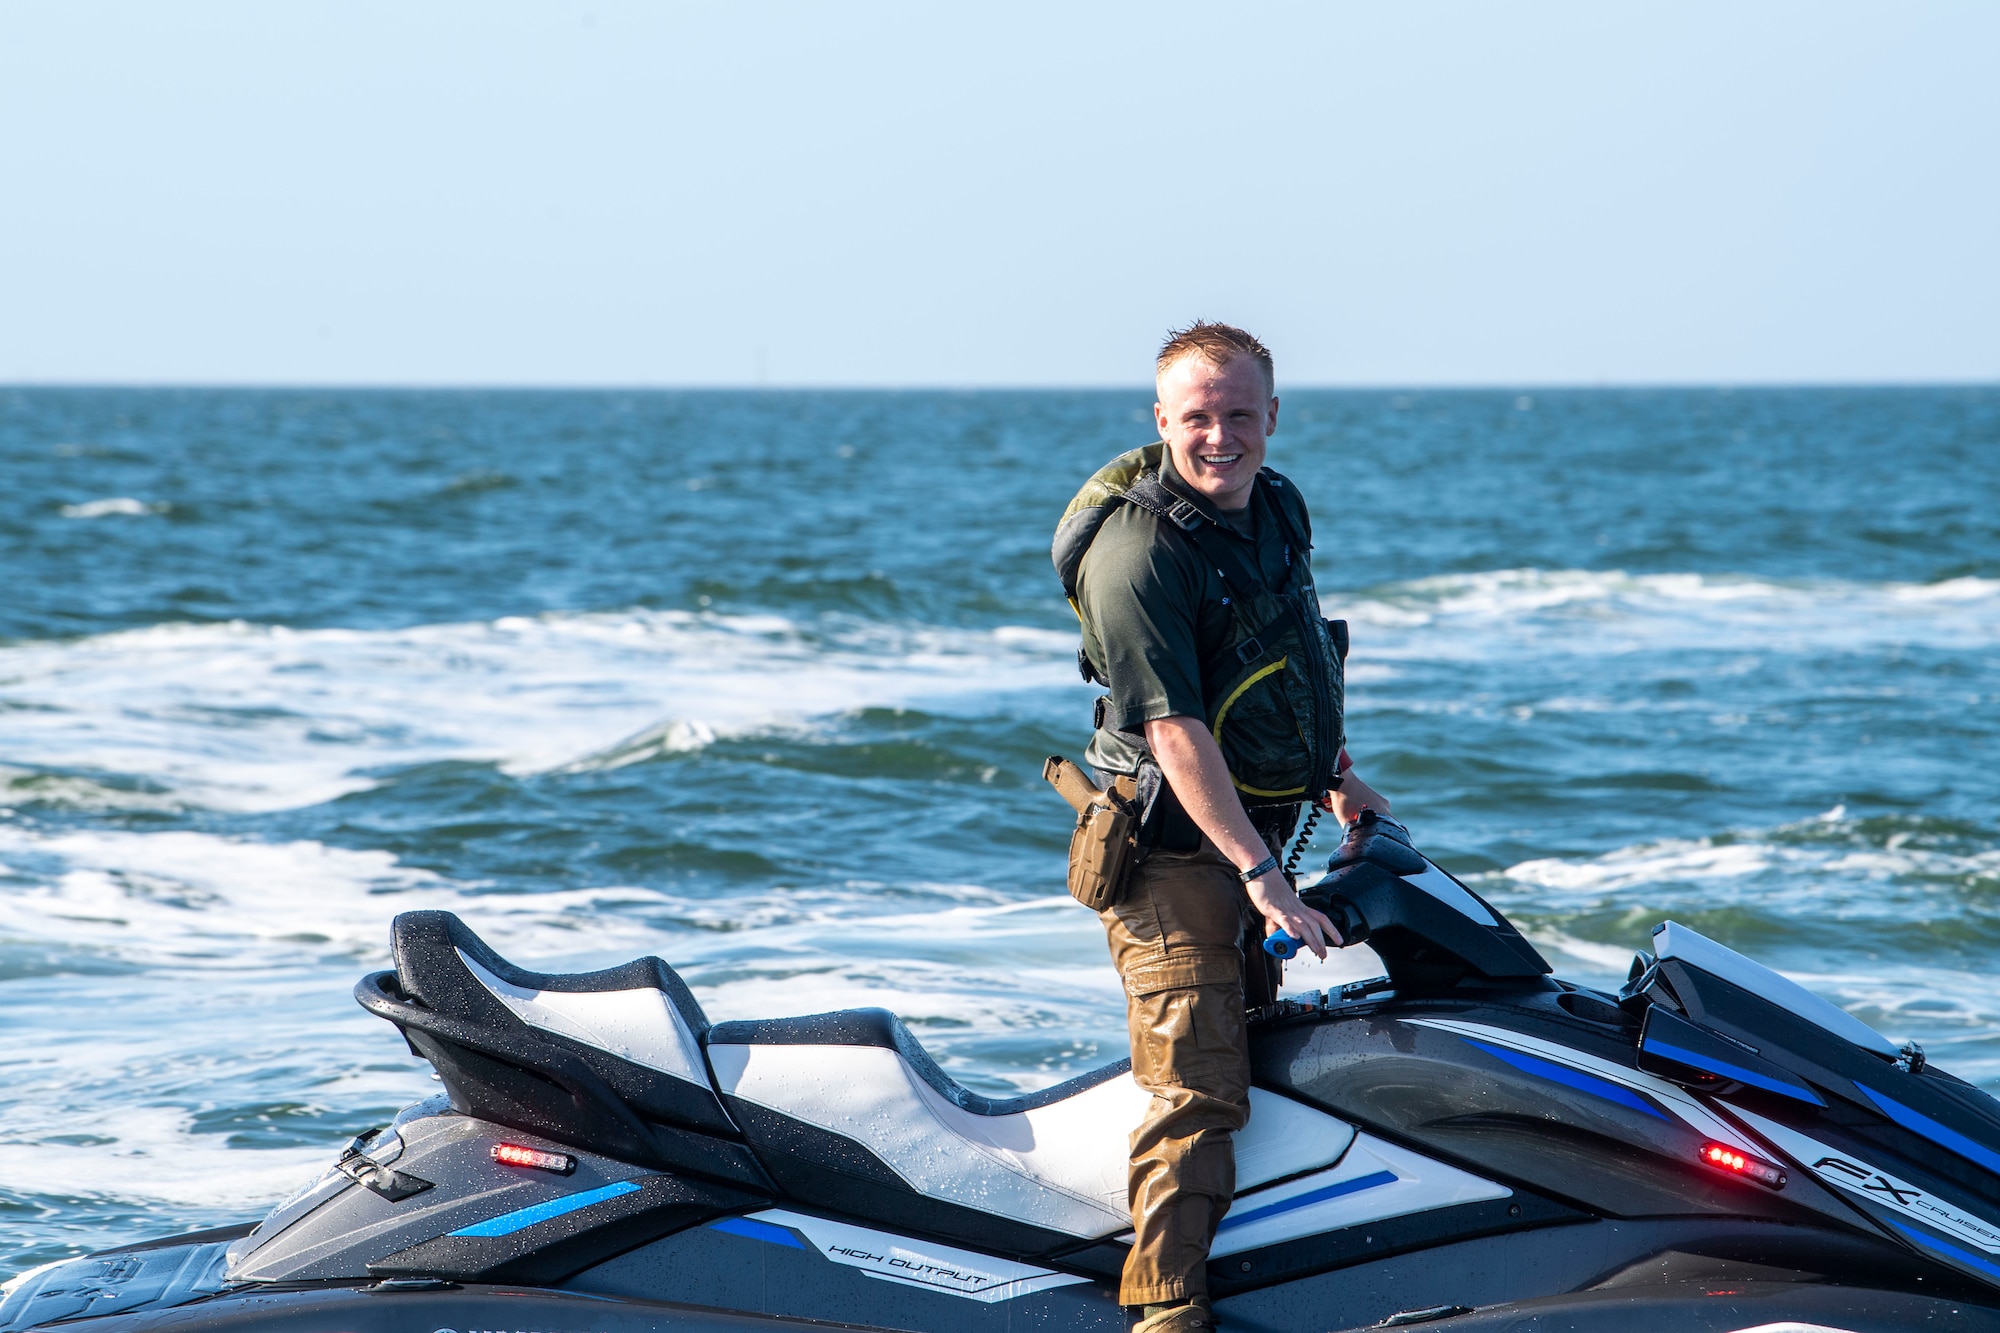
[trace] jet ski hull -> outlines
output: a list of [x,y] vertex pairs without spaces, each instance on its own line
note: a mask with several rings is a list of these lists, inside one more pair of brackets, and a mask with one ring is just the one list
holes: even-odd
[[[805,1327],[916,1330],[1126,1330],[1111,1282],[1080,1283],[987,1300],[879,1276],[855,1257],[882,1258],[879,1242],[839,1246],[856,1254],[835,1256],[709,1225],[648,1246],[554,1288],[407,1278],[202,1293],[159,1278],[213,1263],[223,1243],[169,1243],[56,1265],[17,1289],[10,1303],[48,1306],[48,1319],[5,1318],[5,1328],[39,1327],[55,1319],[93,1333],[223,1333],[227,1330],[387,1333],[591,1330],[595,1333],[761,1333]],[[1947,1333],[2000,1331],[2000,1312],[1955,1296],[1826,1284],[1822,1276],[1716,1252],[1784,1261],[1811,1247],[1815,1239],[1770,1227],[1718,1228],[1685,1222],[1601,1223],[1528,1231],[1373,1259],[1311,1278],[1243,1292],[1217,1302],[1224,1328],[1259,1331],[1420,1327],[1430,1333],[1544,1330],[1578,1333],[1732,1332],[1777,1327],[1874,1333],[1920,1329]],[[919,1241],[903,1261],[921,1270],[927,1245]],[[668,1301],[644,1294],[670,1290],[683,1298]],[[1541,1294],[1581,1282],[1585,1289]]]
[[[1207,1273],[1222,1327],[1271,1333],[1390,1327],[1454,1330],[1999,1330],[2000,1104],[1749,959],[1669,923],[1616,997],[1560,982],[1499,912],[1414,850],[1401,827],[1379,820],[1355,829],[1314,896],[1383,958],[1388,977],[1258,1011],[1252,1021],[1253,1115],[1237,1137],[1237,1194],[1219,1229]],[[956,1084],[893,1015],[867,1010],[711,1026],[686,986],[657,958],[581,976],[535,974],[505,961],[448,913],[413,912],[394,923],[396,969],[363,979],[356,996],[434,1064],[447,1091],[365,1136],[253,1228],[176,1238],[48,1266],[7,1284],[0,1333],[58,1324],[92,1330],[344,1329],[426,1333],[543,1330],[852,1328],[1009,1333],[1031,1328],[1124,1331],[1116,1284],[1126,1250],[1126,1137],[1147,1099],[1120,1064],[1026,1096],[996,1101]]]

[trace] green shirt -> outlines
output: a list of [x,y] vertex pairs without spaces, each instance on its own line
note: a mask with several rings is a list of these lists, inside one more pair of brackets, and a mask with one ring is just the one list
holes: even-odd
[[[1221,576],[1182,533],[1162,529],[1158,520],[1134,504],[1119,505],[1104,521],[1083,559],[1077,580],[1085,652],[1110,687],[1113,702],[1085,752],[1086,762],[1105,772],[1133,774],[1145,752],[1144,723],[1171,716],[1206,717],[1202,661],[1237,635],[1222,599],[1228,595]],[[1287,584],[1288,542],[1263,485],[1255,487],[1248,509],[1225,515],[1174,474],[1170,453],[1161,464],[1161,482],[1171,491],[1202,509],[1254,550],[1254,565],[1270,588]],[[1288,558],[1304,562],[1305,552],[1291,551]]]

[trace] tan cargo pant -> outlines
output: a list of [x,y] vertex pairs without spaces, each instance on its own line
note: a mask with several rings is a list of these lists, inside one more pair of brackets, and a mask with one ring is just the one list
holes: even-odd
[[1135,1239],[1124,1268],[1119,1299],[1123,1305],[1166,1303],[1207,1295],[1207,1253],[1235,1190],[1234,1132],[1248,1120],[1250,1073],[1240,939],[1248,902],[1232,865],[1210,845],[1197,853],[1154,853],[1133,868],[1121,902],[1100,914],[1126,992],[1133,1078],[1152,1098],[1143,1121],[1130,1137],[1128,1192]]

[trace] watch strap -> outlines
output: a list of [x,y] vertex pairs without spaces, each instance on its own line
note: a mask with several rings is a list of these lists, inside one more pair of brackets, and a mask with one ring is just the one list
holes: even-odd
[[1256,865],[1246,870],[1239,872],[1238,877],[1241,882],[1247,884],[1272,871],[1279,867],[1279,861],[1275,855],[1268,855]]

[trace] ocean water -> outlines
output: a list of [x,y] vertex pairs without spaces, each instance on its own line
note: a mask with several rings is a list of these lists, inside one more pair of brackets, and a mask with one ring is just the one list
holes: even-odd
[[[388,920],[402,909],[450,907],[512,958],[551,969],[599,967],[654,952],[679,967],[718,1020],[880,1003],[902,1012],[955,1076],[988,1091],[1037,1087],[1123,1055],[1122,1006],[1094,921],[1061,890],[1068,811],[1037,777],[1044,754],[1081,751],[1092,693],[1073,672],[1074,628],[1045,555],[1052,523],[1074,487],[1105,457],[1152,438],[1145,393],[577,393],[128,391],[0,389],[0,1273],[93,1248],[257,1216],[353,1135],[434,1088],[391,1030],[352,1004],[351,983],[387,962]],[[1960,1074],[2000,1091],[2000,655],[2000,389],[1313,393],[1289,394],[1272,458],[1312,499],[1324,601],[1354,624],[1350,726],[1356,758],[1432,853],[1503,906],[1569,977],[1609,986],[1668,915],[1777,966]],[[1345,955],[1293,984],[1368,974],[1368,958]]]

